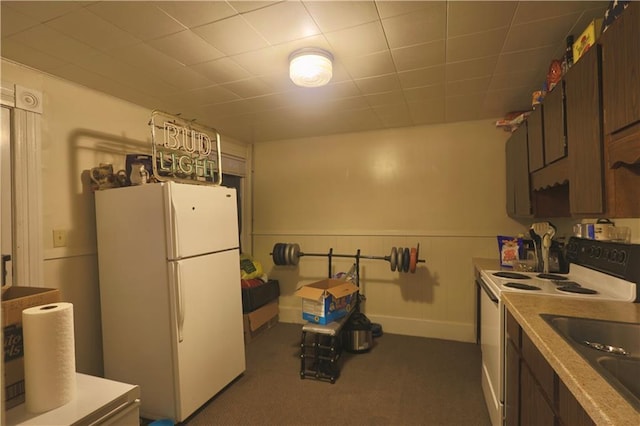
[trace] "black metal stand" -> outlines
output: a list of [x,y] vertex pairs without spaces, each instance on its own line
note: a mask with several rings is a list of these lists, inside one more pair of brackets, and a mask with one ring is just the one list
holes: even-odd
[[[302,327],[300,359],[301,358],[300,379],[310,378],[328,381],[333,385],[340,374],[340,367],[338,363],[342,352],[342,329],[353,313],[359,310],[362,295],[358,294],[355,306],[347,315],[337,321],[332,322],[326,325],[320,325],[309,322]],[[360,250],[358,249],[356,255],[334,254],[332,247],[327,254],[305,254],[313,256],[328,256],[328,278],[332,276],[332,257],[350,257],[355,258],[355,283],[359,288]]]

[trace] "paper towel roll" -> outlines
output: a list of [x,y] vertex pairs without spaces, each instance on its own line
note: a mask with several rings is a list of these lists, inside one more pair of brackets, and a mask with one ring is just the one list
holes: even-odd
[[34,413],[41,413],[62,406],[76,397],[75,346],[73,316],[73,304],[63,302],[53,304],[37,306],[22,311],[25,379],[25,398],[27,411]]

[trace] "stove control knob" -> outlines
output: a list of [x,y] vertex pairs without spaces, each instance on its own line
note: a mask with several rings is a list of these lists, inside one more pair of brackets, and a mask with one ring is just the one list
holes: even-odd
[[609,253],[608,260],[611,262],[615,262],[617,258],[618,253],[616,249],[614,249]]
[[602,248],[600,247],[596,247],[595,250],[594,257],[599,258],[601,257],[602,252]]
[[625,251],[621,250],[618,253],[617,257],[616,259],[618,263],[624,264],[624,263],[626,260],[627,254]]

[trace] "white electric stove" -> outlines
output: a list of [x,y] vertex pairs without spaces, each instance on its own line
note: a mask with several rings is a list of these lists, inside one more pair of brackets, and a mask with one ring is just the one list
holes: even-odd
[[583,239],[572,237],[567,244],[567,259],[569,263],[569,270],[567,274],[485,270],[481,271],[479,284],[482,288],[480,300],[480,339],[482,354],[482,387],[493,426],[502,425],[504,413],[505,319],[504,308],[501,295],[506,292],[517,292],[556,297],[627,302],[640,302],[640,245],[615,243]]

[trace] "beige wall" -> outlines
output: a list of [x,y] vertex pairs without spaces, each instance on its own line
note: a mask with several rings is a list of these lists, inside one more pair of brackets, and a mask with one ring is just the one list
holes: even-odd
[[[45,281],[38,286],[60,288],[63,300],[74,303],[77,371],[102,376],[102,351],[94,202],[93,193],[89,190],[87,171],[102,162],[113,164],[116,169],[124,169],[125,153],[151,151],[151,142],[149,126],[150,110],[44,74],[40,72],[2,60],[1,76],[3,83],[17,84],[43,92],[42,139],[42,164],[44,275]],[[248,146],[223,136],[223,153],[247,158]],[[67,247],[53,248],[53,229],[67,230]]]
[[[245,202],[256,205],[245,214],[252,214],[255,228],[252,251],[271,277],[281,280],[281,321],[300,322],[300,301],[292,295],[297,285],[326,277],[327,258],[304,257],[298,267],[273,267],[269,254],[275,242],[298,242],[307,253],[326,253],[332,246],[335,252],[381,256],[388,255],[392,246],[412,247],[420,243],[422,258],[426,259],[415,274],[392,273],[386,261],[362,260],[362,286],[367,299],[364,312],[391,332],[469,341],[473,339],[474,304],[471,256],[495,257],[497,253],[496,235],[520,233],[528,223],[519,224],[505,216],[504,143],[508,135],[495,129],[491,120],[447,125],[421,127],[260,144],[255,146],[255,190],[252,198],[252,176],[247,176]],[[102,360],[93,194],[87,188],[86,171],[101,162],[112,162],[118,169],[124,165],[123,153],[148,148],[150,141],[148,126],[149,110],[3,60],[1,80],[44,92],[42,135],[43,234],[45,286],[61,289],[64,300],[74,303],[77,371],[101,376]],[[245,144],[223,136],[223,152],[237,156],[251,158]],[[68,231],[68,247],[53,248],[52,230],[60,229]],[[626,220],[634,229],[633,236],[640,236],[640,219]],[[248,221],[242,247],[248,248],[252,222]],[[335,262],[337,271],[347,270],[350,262]]]
[[[420,244],[420,257],[426,260],[414,274],[391,272],[389,263],[381,260],[361,260],[362,287],[366,296],[365,313],[389,332],[470,341],[475,339],[475,289],[473,284],[471,257],[497,257],[496,234],[511,235],[525,230],[523,225],[508,218],[505,212],[505,167],[504,144],[509,134],[495,128],[494,122],[488,120],[444,125],[418,127],[256,144],[254,150],[254,253],[271,277],[279,279],[282,293],[280,300],[281,321],[301,322],[300,300],[292,294],[299,285],[324,278],[327,274],[327,257],[302,257],[298,267],[273,265],[269,254],[275,242],[298,242],[305,253],[326,253],[332,247],[335,253],[355,254],[358,248],[363,255],[388,256],[392,247],[414,247]],[[348,270],[351,260],[336,261],[333,273]]]

